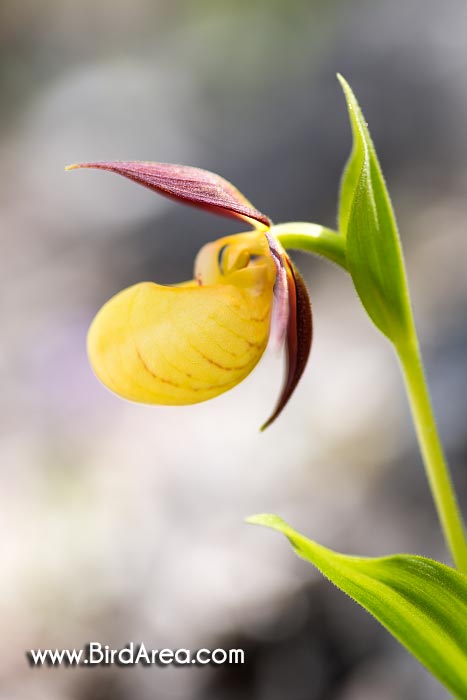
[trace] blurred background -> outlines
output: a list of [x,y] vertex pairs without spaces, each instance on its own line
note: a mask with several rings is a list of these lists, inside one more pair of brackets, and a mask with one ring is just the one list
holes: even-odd
[[[92,375],[85,353],[86,330],[97,309],[113,294],[136,281],[177,282],[191,277],[194,256],[204,242],[238,230],[236,223],[173,203],[106,172],[63,172],[67,163],[89,160],[136,159],[187,163],[214,170],[233,182],[276,222],[306,220],[334,226],[339,177],[351,144],[344,101],[334,73],[341,71],[355,90],[370,125],[398,215],[425,361],[441,430],[464,512],[467,507],[467,280],[466,189],[467,177],[467,5],[463,0],[315,1],[256,0],[231,2],[164,0],[2,0],[0,7],[1,296],[0,579],[0,700],[369,700],[436,700],[447,696],[437,682],[364,612],[293,555],[284,538],[242,522],[252,512],[275,512],[314,539],[343,552],[370,556],[406,551],[447,559],[425,479],[395,357],[363,312],[347,277],[324,261],[293,255],[308,283],[314,308],[315,340],[307,372],[281,419],[263,435],[257,430],[274,405],[282,379],[282,361],[269,352],[247,381],[218,399],[192,408],[165,408],[131,405],[109,394]],[[79,648],[92,639],[117,648],[132,640],[153,648],[244,647],[246,665],[214,668],[30,669],[23,653],[30,648]]]

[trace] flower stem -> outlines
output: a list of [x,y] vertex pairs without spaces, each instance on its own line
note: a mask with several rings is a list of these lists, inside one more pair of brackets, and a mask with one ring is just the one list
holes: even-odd
[[[415,325],[412,317],[409,322],[410,329],[405,340],[396,344],[396,351],[400,360],[417,436],[429,484],[445,539],[455,564],[460,571],[467,573],[467,542],[461,514],[439,436],[427,386]],[[345,247],[345,239],[337,232],[316,224],[301,222],[293,222],[272,226],[272,232],[286,249],[303,250],[326,258],[347,270]]]
[[342,235],[335,231],[317,224],[302,222],[292,222],[272,226],[271,233],[277,237],[285,249],[303,250],[326,258],[337,264],[347,271],[345,247],[345,241]]
[[427,386],[420,350],[415,330],[412,334],[412,341],[396,348],[402,367],[413,418],[429,484],[446,542],[457,567],[462,573],[467,573],[467,545],[464,527],[461,514],[439,436]]

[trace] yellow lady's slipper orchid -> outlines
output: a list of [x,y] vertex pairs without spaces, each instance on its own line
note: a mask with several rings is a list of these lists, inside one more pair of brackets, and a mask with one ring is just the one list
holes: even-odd
[[105,386],[125,399],[152,404],[180,405],[198,403],[217,396],[233,387],[248,375],[259,361],[267,345],[274,316],[275,334],[281,340],[287,337],[287,377],[277,406],[263,428],[270,424],[282,410],[296,386],[306,365],[311,343],[311,311],[307,291],[301,277],[271,230],[271,221],[254,208],[235,187],[219,176],[196,168],[157,163],[127,162],[106,162],[72,165],[67,168],[97,168],[115,172],[161,193],[224,215],[243,219],[254,225],[254,230],[222,238],[203,247],[195,260],[194,280],[174,286],[163,286],[150,282],[139,283],[117,294],[101,308],[91,325],[88,336],[88,355],[95,373]]

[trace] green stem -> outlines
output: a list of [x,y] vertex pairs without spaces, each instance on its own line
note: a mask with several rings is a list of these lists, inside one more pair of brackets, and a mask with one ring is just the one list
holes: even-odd
[[439,436],[427,386],[418,341],[414,330],[413,341],[397,349],[401,363],[415,426],[428,480],[446,542],[451,552],[454,562],[460,571],[467,573],[467,545],[464,527],[459,507]]
[[345,247],[345,241],[342,235],[331,229],[315,224],[303,222],[291,222],[272,226],[271,231],[279,240],[283,246],[287,249],[303,250],[326,258],[337,264],[347,271]]
[[[458,569],[467,574],[467,542],[462,518],[438,433],[428,390],[414,323],[411,318],[408,342],[400,343],[396,349],[401,363],[417,436],[428,480],[446,542]],[[345,239],[337,232],[316,224],[301,222],[293,222],[272,226],[272,232],[286,249],[301,250],[323,256],[347,270],[345,247]]]

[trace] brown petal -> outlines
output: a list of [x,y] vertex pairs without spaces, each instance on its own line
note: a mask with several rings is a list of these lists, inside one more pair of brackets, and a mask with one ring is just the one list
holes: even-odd
[[308,360],[311,347],[312,335],[312,320],[310,300],[306,286],[300,274],[284,251],[282,258],[282,263],[287,274],[288,308],[287,335],[287,374],[285,382],[274,412],[260,430],[265,430],[280,414],[294,391],[302,375]]
[[271,224],[269,218],[254,208],[252,204],[229,182],[217,174],[204,170],[195,167],[153,162],[132,162],[117,161],[113,162],[95,162],[76,164],[68,166],[67,170],[78,168],[90,168],[106,170],[119,174],[162,194],[202,208],[208,209],[218,214],[245,220],[257,227],[268,228]]
[[285,336],[287,331],[289,314],[288,287],[286,259],[287,256],[282,246],[275,237],[268,232],[265,233],[268,242],[271,255],[276,267],[276,278],[274,288],[274,302],[273,315],[270,334],[275,348],[282,349]]

